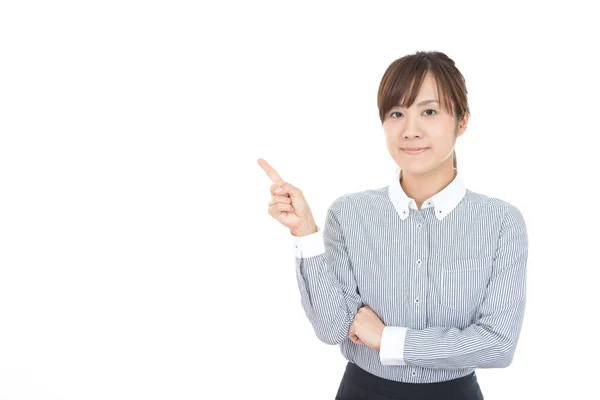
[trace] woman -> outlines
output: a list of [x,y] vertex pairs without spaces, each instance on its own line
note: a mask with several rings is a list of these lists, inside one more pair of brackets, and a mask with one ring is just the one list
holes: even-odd
[[506,368],[513,359],[524,315],[528,242],[526,226],[520,211],[508,202],[471,191],[465,187],[456,167],[455,142],[465,132],[469,118],[465,81],[452,60],[441,52],[417,52],[394,61],[386,70],[378,90],[378,107],[389,153],[399,167],[390,186],[340,196],[329,207],[322,232],[317,226],[301,190],[285,181],[261,158],[258,162],[272,180],[269,214],[290,229],[295,248],[297,276],[303,308],[318,337],[325,343],[338,344],[348,363],[335,399],[484,399],[475,374],[475,368]]

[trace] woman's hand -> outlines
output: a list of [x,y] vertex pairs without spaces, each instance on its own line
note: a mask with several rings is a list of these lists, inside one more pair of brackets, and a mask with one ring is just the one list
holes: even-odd
[[[303,236],[317,232],[317,227],[310,209],[305,199],[301,190],[288,183],[283,181],[277,172],[263,159],[258,159],[258,163],[267,174],[274,184],[270,187],[271,196],[271,200],[269,204],[269,214],[278,221],[289,229],[294,236]],[[277,193],[277,189],[282,189],[278,192]]]
[[358,311],[349,329],[349,337],[355,344],[365,344],[369,347],[375,350],[380,350],[382,333],[385,326],[384,324],[374,311],[369,306],[363,306]]

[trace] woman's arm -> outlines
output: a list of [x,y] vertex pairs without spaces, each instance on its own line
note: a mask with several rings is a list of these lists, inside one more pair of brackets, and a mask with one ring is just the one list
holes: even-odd
[[358,292],[339,219],[340,211],[344,201],[344,195],[335,200],[328,210],[323,231],[300,237],[293,236],[294,248],[296,259],[296,273],[303,308],[318,338],[326,344],[338,344],[348,338],[349,327],[362,303]]

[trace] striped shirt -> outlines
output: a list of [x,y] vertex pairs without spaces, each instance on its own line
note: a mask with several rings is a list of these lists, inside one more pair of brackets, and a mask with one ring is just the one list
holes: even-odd
[[[512,363],[524,316],[526,297],[526,270],[528,247],[526,224],[520,211],[508,202],[468,190],[457,170],[452,182],[417,208],[415,201],[407,196],[400,184],[401,172],[399,168],[389,186],[344,195],[334,200],[327,212],[323,230],[303,237],[292,236],[296,265],[296,274],[303,309],[319,339],[328,344],[338,344],[344,357],[370,373],[385,379],[414,383],[429,383],[455,379],[469,374],[477,368],[502,368]],[[385,326],[379,351],[362,344],[355,344],[348,337],[349,328],[359,308],[367,305],[377,314]]]

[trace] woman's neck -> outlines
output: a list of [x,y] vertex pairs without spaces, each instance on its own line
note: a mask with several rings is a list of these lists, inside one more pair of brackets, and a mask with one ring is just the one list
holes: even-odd
[[414,199],[419,210],[425,201],[442,190],[452,182],[456,176],[457,172],[453,167],[452,158],[450,158],[450,163],[444,163],[434,170],[424,174],[413,174],[407,173],[403,170],[401,171],[400,182],[402,188],[408,197]]

